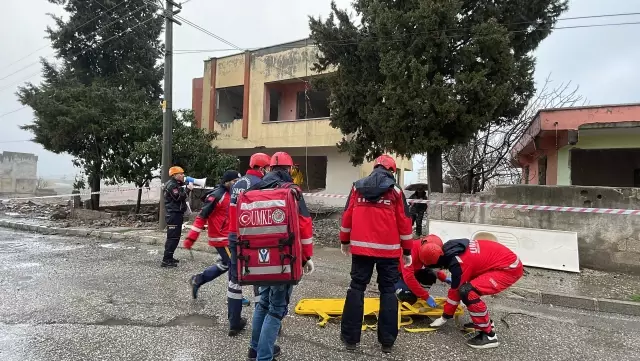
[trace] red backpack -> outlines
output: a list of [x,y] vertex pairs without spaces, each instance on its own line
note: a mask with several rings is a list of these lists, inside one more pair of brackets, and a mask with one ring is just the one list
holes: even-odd
[[276,188],[270,189],[250,189],[240,194],[237,201],[238,230],[237,253],[237,259],[238,281],[239,285],[255,285],[270,286],[284,284],[298,284],[303,274],[302,263],[302,246],[300,238],[299,225],[298,197],[301,193],[300,189],[292,183],[287,183]]

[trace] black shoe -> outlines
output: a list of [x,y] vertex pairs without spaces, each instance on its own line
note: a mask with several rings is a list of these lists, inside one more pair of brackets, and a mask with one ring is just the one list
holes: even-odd
[[[481,330],[472,322],[467,322],[469,323],[465,323],[463,326],[464,329],[469,329],[474,328],[472,329]],[[491,322],[491,327],[492,331],[495,331],[495,325],[493,321],[491,319],[490,324]]]
[[[257,357],[257,351],[251,348],[249,348],[248,352],[247,361],[255,361]],[[281,350],[280,346],[276,345],[274,345],[273,354],[273,358],[277,357],[281,355]]]
[[169,261],[176,264],[177,264],[181,261],[180,260],[173,258]]
[[381,349],[383,353],[391,353],[393,348],[393,345],[382,345]]
[[478,349],[483,349],[494,348],[500,346],[498,341],[497,336],[492,330],[491,335],[486,333],[481,330],[476,336],[471,339],[467,341],[467,345],[473,348]]
[[166,268],[173,268],[177,267],[177,264],[172,262],[169,260],[163,260],[161,264],[161,267]]
[[198,292],[200,285],[197,284],[196,279],[197,281],[197,276],[195,275],[191,277],[189,283],[191,287],[191,290],[192,298],[197,300]]
[[246,328],[247,323],[247,319],[245,318],[241,318],[240,322],[238,327],[229,329],[228,336],[234,337],[235,336],[236,336],[242,331]]
[[341,334],[340,339],[344,345],[346,350],[349,351],[355,351],[357,348],[357,344],[353,344],[347,343],[342,335]]

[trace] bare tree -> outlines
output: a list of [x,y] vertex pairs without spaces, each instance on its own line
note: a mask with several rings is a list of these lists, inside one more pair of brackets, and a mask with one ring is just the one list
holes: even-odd
[[523,176],[519,168],[513,167],[510,151],[514,144],[520,139],[539,110],[553,108],[567,107],[586,102],[582,96],[578,94],[578,86],[572,86],[570,82],[561,84],[554,88],[550,87],[552,82],[549,75],[546,79],[544,85],[519,116],[507,125],[498,126],[493,124],[478,132],[470,142],[455,147],[443,155],[445,170],[445,182],[451,186],[451,191],[458,193],[475,193],[484,191],[498,184],[516,184],[521,182]]

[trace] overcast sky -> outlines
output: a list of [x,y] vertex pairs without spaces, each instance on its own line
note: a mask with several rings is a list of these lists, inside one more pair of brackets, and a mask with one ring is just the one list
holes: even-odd
[[[593,104],[640,102],[640,72],[636,69],[640,61],[640,47],[635,46],[640,25],[628,25],[555,30],[542,44],[537,51],[536,81],[542,81],[551,73],[555,83],[570,81],[580,86],[580,93]],[[238,0],[232,1],[188,0],[180,15],[243,48],[263,47],[308,37],[307,15],[328,15],[331,0]],[[60,8],[44,0],[3,0],[3,20],[0,24],[0,50],[0,78],[37,61],[39,56],[51,56],[52,50],[47,47],[10,66],[6,66],[47,45],[44,28],[52,22],[46,13],[61,13]],[[40,145],[26,141],[31,138],[30,133],[20,130],[17,126],[30,123],[33,116],[29,108],[1,117],[0,151],[13,151],[34,153],[39,156],[38,173],[42,176],[71,176],[76,173],[69,156],[53,154],[44,150]],[[174,102],[176,107],[191,107],[191,78],[202,76],[203,60],[209,57],[227,55],[232,51],[214,51],[207,53],[176,55],[174,62]],[[607,14],[640,12],[640,0],[571,0],[569,11],[562,17],[574,17]],[[202,50],[228,49],[229,46],[187,25],[175,26],[174,49],[179,50],[193,49]],[[36,73],[40,67],[36,65],[0,81],[0,115],[21,107],[14,94],[17,84],[27,81],[38,82],[40,78]],[[560,21],[558,27],[564,26],[632,22],[640,22],[640,15],[608,18]],[[337,0],[339,7],[347,7],[351,0]]]

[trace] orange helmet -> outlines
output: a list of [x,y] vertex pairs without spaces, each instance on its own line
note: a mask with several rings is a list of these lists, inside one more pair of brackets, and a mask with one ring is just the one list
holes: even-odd
[[383,154],[375,159],[374,163],[374,167],[379,166],[379,165],[383,167],[388,170],[394,171],[395,173],[397,168],[395,160],[390,156],[386,154]]
[[419,259],[424,265],[429,266],[437,264],[439,258],[444,254],[442,247],[435,243],[426,242],[421,245],[419,253]]
[[270,166],[293,166],[294,164],[292,157],[287,153],[285,152],[277,152],[275,153],[274,153],[270,160]]
[[178,166],[172,166],[174,167],[170,167],[169,172],[169,176],[172,176],[178,174],[184,174],[184,169]]
[[262,168],[268,166],[269,166],[271,160],[270,156],[264,153],[254,153],[250,158],[249,163],[249,167],[252,169],[256,167],[258,167]]
[[433,234],[430,234],[428,235],[422,239],[422,244],[429,243],[435,244],[439,246],[439,247],[443,247],[443,243],[442,239],[438,236]]

